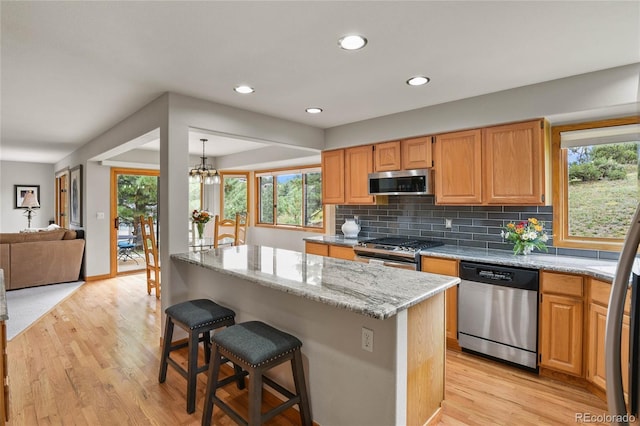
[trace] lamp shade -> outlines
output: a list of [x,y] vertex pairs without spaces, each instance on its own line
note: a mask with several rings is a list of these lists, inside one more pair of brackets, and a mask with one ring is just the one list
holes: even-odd
[[31,208],[40,207],[39,203],[36,196],[33,191],[28,191],[25,195],[21,205],[21,207]]

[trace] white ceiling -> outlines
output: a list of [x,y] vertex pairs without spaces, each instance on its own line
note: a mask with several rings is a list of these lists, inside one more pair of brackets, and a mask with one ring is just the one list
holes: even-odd
[[[640,1],[495,1],[321,1],[273,2],[269,1],[81,2],[23,2],[1,1],[1,160],[56,162],[168,90],[323,128],[583,73],[640,62]],[[337,48],[338,37],[352,32],[364,34],[370,42],[362,51],[348,52]],[[432,78],[424,87],[409,87],[404,81],[417,73]],[[254,95],[237,95],[231,88],[242,83],[256,87]],[[310,105],[324,108],[323,114],[309,115],[303,110]]]

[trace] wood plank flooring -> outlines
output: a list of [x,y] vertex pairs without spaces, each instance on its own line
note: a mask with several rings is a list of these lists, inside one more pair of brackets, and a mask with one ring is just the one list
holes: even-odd
[[[160,353],[160,302],[153,296],[147,296],[144,274],[87,283],[28,329],[8,343],[10,395],[10,425],[200,425],[206,377],[202,374],[199,378],[196,413],[188,415],[185,409],[186,381],[170,367],[165,384],[159,384],[157,378]],[[575,413],[604,414],[607,405],[589,392],[496,363],[456,352],[447,352],[446,399],[440,425],[568,425],[576,423]],[[246,394],[229,385],[225,398],[238,406],[246,406]],[[298,413],[290,409],[286,415],[273,420],[268,424],[287,426],[299,423]],[[224,426],[234,424],[216,408],[213,423]],[[349,395],[344,395],[344,400],[348,405]]]

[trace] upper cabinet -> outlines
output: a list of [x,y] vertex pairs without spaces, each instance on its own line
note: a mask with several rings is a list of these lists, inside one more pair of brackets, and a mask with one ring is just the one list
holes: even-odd
[[424,136],[415,138],[374,144],[374,172],[420,169],[432,167],[432,136]]
[[322,151],[323,199],[323,204],[375,204],[375,197],[368,194],[368,174],[373,172],[373,150],[372,145],[368,145],[328,151]]
[[550,202],[548,191],[549,162],[547,158],[549,151],[547,132],[548,128],[544,120],[532,121],[438,135],[434,147],[436,204],[544,205]]
[[401,142],[401,153],[402,157],[401,166],[402,170],[429,168],[433,166],[432,151],[432,141],[433,137],[429,136],[421,137],[403,140]]
[[480,204],[482,200],[482,193],[481,130],[471,130],[444,134],[436,136],[434,147],[434,156],[435,172],[434,176],[435,184],[436,202],[440,204]]
[[338,150],[326,151],[321,152],[322,179],[323,181],[322,190],[323,204],[343,204],[345,201],[345,153],[343,148]]
[[374,145],[374,171],[377,172],[401,170],[401,141],[393,141],[391,142],[379,143]]
[[373,172],[373,150],[371,145],[345,148],[345,202],[348,204],[373,204],[375,201],[374,196],[368,195],[368,174]]

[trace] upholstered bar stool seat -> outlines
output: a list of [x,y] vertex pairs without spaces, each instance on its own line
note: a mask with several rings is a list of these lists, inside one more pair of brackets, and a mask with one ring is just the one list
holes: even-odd
[[[187,412],[192,414],[195,410],[195,401],[197,374],[207,371],[209,367],[208,362],[211,356],[211,331],[216,329],[234,324],[235,312],[208,299],[196,299],[172,305],[165,310],[166,320],[159,376],[159,383],[165,383],[168,365],[174,367],[181,375],[187,379]],[[186,370],[170,357],[171,352],[188,346],[188,358]],[[173,345],[172,341],[174,325],[178,325],[188,333],[187,341]],[[198,349],[200,341],[204,343],[205,364],[198,367]],[[243,387],[244,382],[239,380],[238,385]],[[241,371],[238,367],[236,373]]]
[[[300,349],[303,343],[294,336],[259,321],[252,321],[234,325],[215,333],[213,340],[214,349],[209,366],[209,374],[202,421],[202,425],[210,425],[215,403],[238,424],[254,426],[262,424],[291,406],[298,404],[303,425],[307,426],[312,424]],[[238,379],[238,372],[219,381],[220,363],[229,360],[238,365],[249,374],[249,409],[248,422],[216,395],[216,389]],[[268,377],[263,376],[264,372],[287,361],[291,361],[295,390],[294,394]],[[289,399],[282,404],[263,414],[261,411],[263,382]]]

